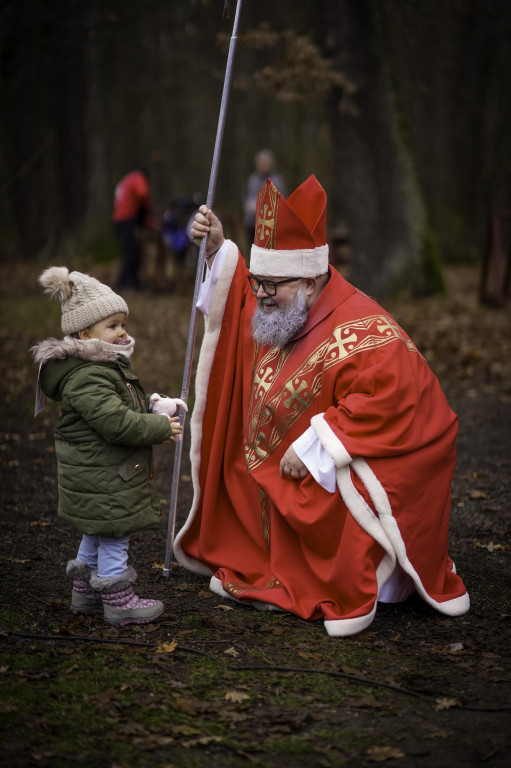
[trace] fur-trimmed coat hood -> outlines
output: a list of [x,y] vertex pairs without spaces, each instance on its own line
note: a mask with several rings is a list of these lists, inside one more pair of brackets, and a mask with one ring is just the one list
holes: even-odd
[[[99,339],[82,340],[71,336],[67,336],[62,339],[54,338],[47,339],[35,345],[31,350],[35,360],[40,366],[38,384],[46,395],[53,400],[60,401],[62,397],[59,393],[60,388],[68,374],[84,362],[99,363],[123,363],[127,363],[134,349],[135,343],[133,338],[129,336],[129,344],[124,346],[111,344]],[[58,365],[46,366],[47,363],[60,361]]]
[[[101,362],[112,362],[116,360],[119,354],[126,354],[125,350],[129,349],[128,345],[124,347],[107,343],[98,339],[82,340],[71,336],[67,336],[62,339],[54,338],[49,338],[36,344],[32,349],[35,361],[43,365],[50,360],[61,359],[70,356],[80,359]],[[134,348],[134,339],[130,338],[130,347]]]

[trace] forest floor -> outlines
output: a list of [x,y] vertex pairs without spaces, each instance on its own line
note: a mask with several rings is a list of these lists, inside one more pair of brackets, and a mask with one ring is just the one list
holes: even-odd
[[[214,596],[206,580],[173,564],[169,579],[162,576],[167,526],[139,533],[132,538],[131,561],[139,573],[138,594],[163,599],[166,613],[154,624],[111,629],[98,617],[73,616],[69,609],[70,585],[65,576],[65,563],[76,555],[79,535],[56,516],[56,472],[52,432],[57,409],[53,404],[35,420],[32,415],[36,371],[27,349],[37,340],[60,333],[59,309],[39,292],[36,266],[0,266],[1,435],[0,440],[0,734],[4,767],[90,765],[113,768],[300,767],[370,766],[378,762],[411,767],[508,766],[511,743],[510,593],[511,415],[511,305],[495,310],[477,304],[477,269],[463,268],[447,270],[448,295],[386,304],[428,359],[460,420],[457,469],[453,487],[450,552],[471,596],[471,612],[455,619],[439,615],[417,598],[379,611],[369,630],[347,639],[328,638],[321,622],[307,622],[290,615],[258,612]],[[130,333],[138,340],[133,366],[148,391],[162,390],[179,396],[193,285],[171,290],[130,296]],[[174,451],[170,444],[155,449],[159,491],[168,509]],[[176,527],[185,520],[192,496],[186,437]],[[107,280],[109,268],[93,274]]]

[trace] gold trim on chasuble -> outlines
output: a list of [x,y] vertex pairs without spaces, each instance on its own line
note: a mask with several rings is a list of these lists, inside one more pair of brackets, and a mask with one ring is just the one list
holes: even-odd
[[415,346],[391,317],[380,315],[374,315],[345,323],[334,328],[330,337],[319,345],[293,373],[285,382],[278,381],[282,370],[293,349],[293,343],[283,348],[273,347],[257,362],[259,346],[255,344],[256,362],[253,369],[251,391],[244,433],[244,453],[248,471],[252,472],[264,462],[278,447],[295,422],[300,418],[318,396],[321,389],[323,372],[364,351],[381,347],[400,340],[410,352],[418,352]]
[[[246,590],[257,591],[262,591],[277,588],[282,588],[281,584],[275,576],[271,575],[266,585],[262,588],[257,587],[241,580],[237,581],[227,581],[223,584],[223,588],[231,595],[236,598],[240,598]],[[271,500],[265,492],[260,488],[259,490],[260,510],[262,529],[265,544],[268,551],[270,551],[270,516]]]
[[266,249],[276,249],[276,233],[279,204],[279,193],[275,186],[273,184],[268,185],[266,193],[260,203],[256,215],[255,243],[258,247]]

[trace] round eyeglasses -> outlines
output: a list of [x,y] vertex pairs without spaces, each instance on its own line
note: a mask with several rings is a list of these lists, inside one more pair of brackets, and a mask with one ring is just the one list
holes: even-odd
[[283,284],[301,280],[301,277],[288,278],[280,281],[265,280],[261,280],[252,275],[248,275],[248,281],[254,293],[257,293],[261,286],[264,292],[269,296],[274,296],[277,291],[277,287]]

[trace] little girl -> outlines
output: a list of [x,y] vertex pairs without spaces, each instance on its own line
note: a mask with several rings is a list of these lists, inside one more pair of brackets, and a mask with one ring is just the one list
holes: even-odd
[[61,301],[63,339],[46,339],[33,348],[34,358],[40,365],[36,414],[44,407],[44,395],[62,404],[55,429],[55,443],[58,465],[59,515],[75,526],[83,535],[76,559],[67,564],[67,573],[73,577],[72,610],[81,613],[103,612],[108,624],[119,625],[148,622],[158,617],[165,609],[162,601],[137,598],[132,587],[137,575],[128,562],[129,534],[160,521],[162,513],[154,481],[152,445],[174,439],[182,430],[178,417],[172,417],[177,405],[187,408],[183,400],[155,397],[159,413],[150,412],[150,401],[129,365],[135,342],[126,332],[128,309],[125,300],[95,278],[63,267],[50,267],[39,278],[46,292]]

